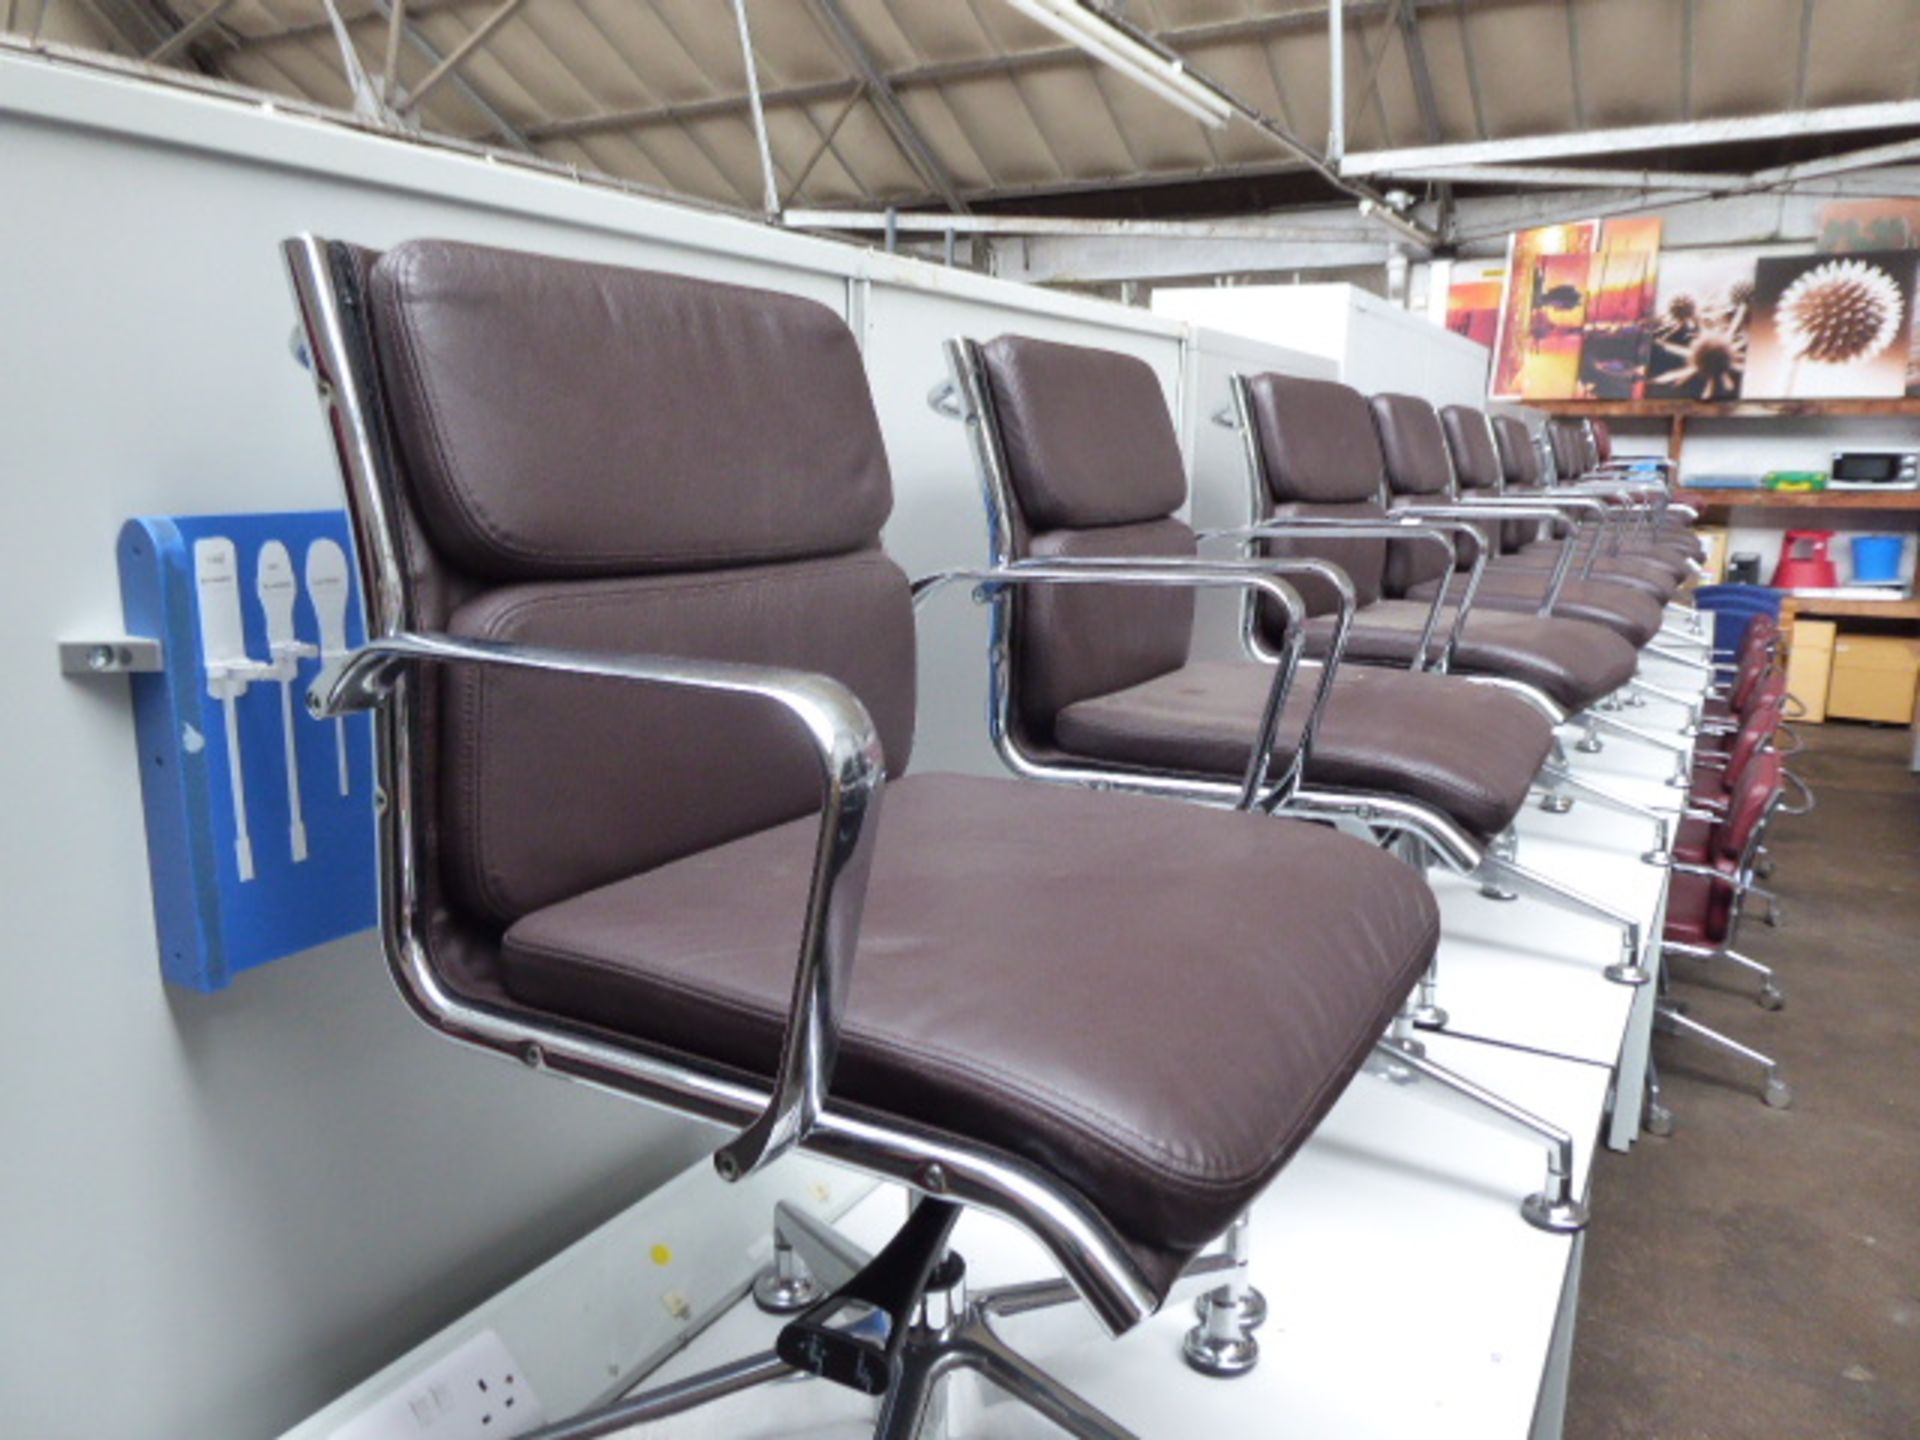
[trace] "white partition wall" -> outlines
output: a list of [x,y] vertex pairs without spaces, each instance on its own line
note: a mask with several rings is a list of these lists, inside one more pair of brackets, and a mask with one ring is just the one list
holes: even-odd
[[[340,494],[312,385],[291,354],[292,310],[276,247],[301,229],[377,246],[428,234],[662,269],[803,293],[851,318],[864,346],[897,486],[887,545],[911,573],[985,558],[985,519],[961,427],[926,408],[946,336],[1018,331],[1127,351],[1153,364],[1186,437],[1193,437],[1185,326],[1141,311],[955,272],[343,129],[245,104],[0,54],[0,307],[8,359],[0,420],[18,522],[9,535],[0,647],[9,675],[9,743],[1,756],[10,928],[4,963],[14,1035],[0,1066],[8,1183],[0,1187],[0,1232],[7,1244],[0,1356],[0,1432],[44,1440],[125,1435],[157,1440],[274,1434],[696,1159],[714,1136],[622,1101],[531,1077],[430,1036],[394,993],[370,933],[261,968],[211,997],[165,988],[156,961],[134,740],[125,681],[64,679],[55,670],[54,641],[121,631],[114,537],[128,516],[335,507]],[[984,732],[984,623],[964,593],[948,595],[925,628],[919,766],[995,770]]]
[[1366,393],[1399,392],[1423,396],[1435,404],[1484,404],[1489,353],[1485,348],[1357,287],[1344,284],[1156,288],[1151,299],[1155,313],[1333,361],[1338,379]]
[[[985,341],[1007,332],[1125,352],[1152,364],[1175,415],[1181,406],[1183,327],[1138,311],[962,275],[944,274],[937,290],[925,284],[925,267],[888,263],[875,256],[876,277],[865,289],[860,334],[894,476],[896,512],[884,538],[891,554],[911,575],[985,563],[989,556],[986,511],[964,427],[928,408],[928,392],[948,375],[942,343],[960,336]],[[987,611],[973,604],[966,587],[955,587],[932,599],[920,618],[921,656],[917,766],[1004,774],[987,737]]]
[[[1190,434],[1186,439],[1191,475],[1191,522],[1198,531],[1247,525],[1252,516],[1252,495],[1243,436],[1232,426],[1231,378],[1237,373],[1278,373],[1324,379],[1336,377],[1336,363],[1324,357],[1261,343],[1218,330],[1196,329],[1188,351],[1188,389],[1191,399],[1186,411]],[[1242,654],[1239,636],[1240,596],[1224,591],[1202,593],[1197,605],[1194,653],[1198,658],[1229,659]],[[1220,547],[1204,553],[1233,554],[1232,548]]]

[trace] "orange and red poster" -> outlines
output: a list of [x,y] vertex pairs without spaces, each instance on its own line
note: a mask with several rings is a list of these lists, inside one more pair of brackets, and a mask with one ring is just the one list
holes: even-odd
[[1465,271],[1458,270],[1448,293],[1446,324],[1449,330],[1473,340],[1491,350],[1497,339],[1505,274],[1505,268],[1496,264]]
[[[1557,257],[1589,257],[1595,249],[1600,222],[1592,220],[1515,232],[1510,241],[1505,295],[1495,344],[1490,396],[1495,399],[1570,398],[1577,376],[1580,333],[1575,329],[1569,369],[1565,339],[1562,329],[1567,310],[1550,307],[1542,314],[1542,261]],[[1583,315],[1585,278],[1581,276],[1579,312]],[[1546,352],[1539,349],[1543,340],[1549,343]],[[1568,283],[1562,276],[1555,286]]]
[[1662,224],[1658,217],[1633,217],[1605,222],[1590,272],[1584,337],[1580,363],[1578,393],[1581,398],[1630,399],[1643,395],[1651,340],[1649,321],[1653,315]]

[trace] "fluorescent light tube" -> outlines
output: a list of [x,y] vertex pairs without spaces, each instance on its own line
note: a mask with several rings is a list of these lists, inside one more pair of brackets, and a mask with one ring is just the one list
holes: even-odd
[[1145,44],[1118,25],[1076,0],[1007,0],[1016,9],[1210,128],[1222,127],[1235,108],[1218,90],[1191,75],[1181,62]]

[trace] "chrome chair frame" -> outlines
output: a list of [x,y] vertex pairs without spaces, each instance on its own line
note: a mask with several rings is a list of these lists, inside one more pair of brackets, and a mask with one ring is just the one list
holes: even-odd
[[[1036,1240],[1066,1278],[972,1297],[929,1288],[902,1344],[900,1377],[882,1404],[879,1440],[912,1440],[937,1380],[954,1369],[977,1368],[1083,1440],[1134,1440],[1125,1430],[998,1343],[989,1329],[992,1318],[1080,1300],[1109,1334],[1121,1334],[1153,1314],[1162,1302],[1104,1218],[1034,1164],[905,1122],[878,1119],[837,1105],[830,1084],[885,776],[879,740],[865,708],[840,682],[810,672],[656,656],[607,656],[419,633],[413,591],[397,547],[398,475],[376,408],[379,383],[351,251],[310,234],[282,245],[310,368],[343,479],[370,640],[316,676],[306,703],[319,717],[371,710],[376,741],[380,932],[391,975],[415,1015],[441,1034],[552,1076],[608,1090],[729,1129],[713,1160],[723,1180],[738,1180],[796,1148],[902,1185],[939,1206],[972,1206],[1007,1220]],[[458,995],[435,970],[424,936],[413,844],[424,809],[415,690],[423,668],[484,667],[740,694],[786,710],[808,733],[822,762],[823,810],[790,1007],[775,1077],[763,1085],[590,1028]],[[1085,583],[1252,587],[1298,615],[1299,597],[1271,568],[1203,563],[1172,567],[1143,562],[1124,571],[1058,566],[991,569],[931,577],[916,588],[915,603],[965,577],[996,597],[1017,585]],[[798,1372],[772,1351],[549,1425],[530,1440],[584,1440],[676,1414]],[[1290,675],[1277,674],[1240,799],[1267,795],[1266,766]],[[1232,1254],[1199,1257],[1187,1273],[1203,1278],[1245,1266]]]
[[[609,658],[416,633],[412,590],[396,546],[397,474],[373,406],[377,390],[360,294],[344,247],[304,234],[283,246],[316,387],[343,478],[367,613],[368,644],[317,677],[307,703],[318,715],[372,708],[376,741],[381,936],[393,980],[421,1021],[445,1035],[550,1075],[617,1092],[733,1131],[713,1157],[722,1179],[736,1180],[794,1148],[1008,1219],[1039,1242],[1109,1333],[1121,1334],[1154,1313],[1158,1303],[1119,1235],[1078,1197],[1026,1162],[898,1121],[879,1121],[836,1104],[830,1080],[883,771],[872,723],[854,696],[829,678],[795,671],[653,657]],[[427,800],[420,790],[415,673],[425,666],[507,667],[644,684],[727,690],[785,708],[802,721],[822,758],[825,806],[779,1074],[766,1086],[565,1021],[487,1004],[455,993],[433,969],[422,928],[413,841]],[[1290,599],[1287,587],[1270,575],[1244,579]]]
[[[1717,946],[1662,940],[1663,955],[1709,962],[1724,961],[1759,977],[1763,985],[1754,999],[1761,1008],[1776,1011],[1784,1007],[1785,997],[1772,968],[1734,949],[1732,943],[1739,931],[1748,894],[1771,895],[1757,884],[1758,866],[1768,829],[1778,814],[1794,813],[1785,806],[1785,789],[1775,792],[1742,851],[1734,872],[1729,874],[1714,867],[1673,861],[1673,872],[1697,877],[1732,890],[1725,941]],[[1688,1016],[1679,1005],[1662,1000],[1657,1006],[1656,1017],[1663,1030],[1692,1038],[1758,1067],[1762,1077],[1761,1099],[1771,1108],[1789,1108],[1794,1095],[1776,1059]]]
[[[989,729],[996,751],[1012,772],[1025,778],[1113,789],[1139,789],[1173,798],[1326,822],[1373,839],[1398,834],[1461,873],[1500,878],[1548,901],[1622,926],[1624,956],[1608,977],[1636,985],[1651,977],[1641,966],[1638,922],[1486,849],[1448,817],[1419,802],[1376,792],[1347,792],[1303,785],[1300,776],[1346,643],[1357,601],[1347,575],[1330,562],[1304,558],[1251,557],[1236,563],[1255,573],[1310,575],[1333,587],[1339,604],[1334,636],[1297,755],[1281,785],[1259,789],[1260,746],[1269,744],[1285,691],[1278,682],[1270,692],[1249,770],[1236,792],[1217,780],[1037,757],[1021,744],[1014,720],[1009,580],[1034,578],[1063,566],[1096,583],[1111,583],[1144,562],[1090,558],[1017,559],[1013,528],[1016,502],[978,342],[959,336],[945,343],[949,378],[931,387],[929,408],[964,425],[988,519],[991,568],[939,573],[915,584],[916,605],[952,583],[973,582],[977,599],[995,606],[989,643],[990,690]],[[1522,1202],[1521,1214],[1534,1227],[1561,1232],[1584,1227],[1588,1211],[1572,1194],[1572,1140],[1556,1126],[1426,1059],[1411,1027],[1439,1028],[1448,1018],[1435,1002],[1431,967],[1421,982],[1417,1001],[1376,1046],[1376,1061],[1398,1084],[1423,1079],[1439,1086],[1448,1103],[1464,1103],[1543,1140],[1549,1148],[1548,1185]],[[1299,660],[1305,611],[1297,593],[1287,586],[1288,640],[1279,655],[1263,649],[1258,658],[1278,666],[1288,689]],[[1216,1292],[1201,1301],[1201,1323],[1188,1338],[1188,1358],[1199,1368],[1196,1345],[1231,1346]],[[1456,554],[1441,528],[1428,523],[1384,522],[1354,530],[1429,540]],[[1178,557],[1151,564],[1203,574],[1217,563]],[[1243,629],[1264,587],[1244,586]],[[1423,637],[1430,644],[1440,604],[1436,602]],[[1231,532],[1200,532],[1199,539],[1242,535]],[[1538,698],[1554,718],[1560,713],[1544,695]],[[1231,1369],[1209,1369],[1209,1373],[1238,1373],[1251,1359]],[[1237,1297],[1224,1308],[1230,1316],[1242,1302]],[[1486,558],[1477,553],[1475,577]]]

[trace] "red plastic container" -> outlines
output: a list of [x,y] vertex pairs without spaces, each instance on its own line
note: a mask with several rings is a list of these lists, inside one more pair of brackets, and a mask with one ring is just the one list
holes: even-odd
[[1786,532],[1783,539],[1780,559],[1771,582],[1776,589],[1835,588],[1838,584],[1836,567],[1828,551],[1836,533],[1829,530],[1809,530],[1793,529]]

